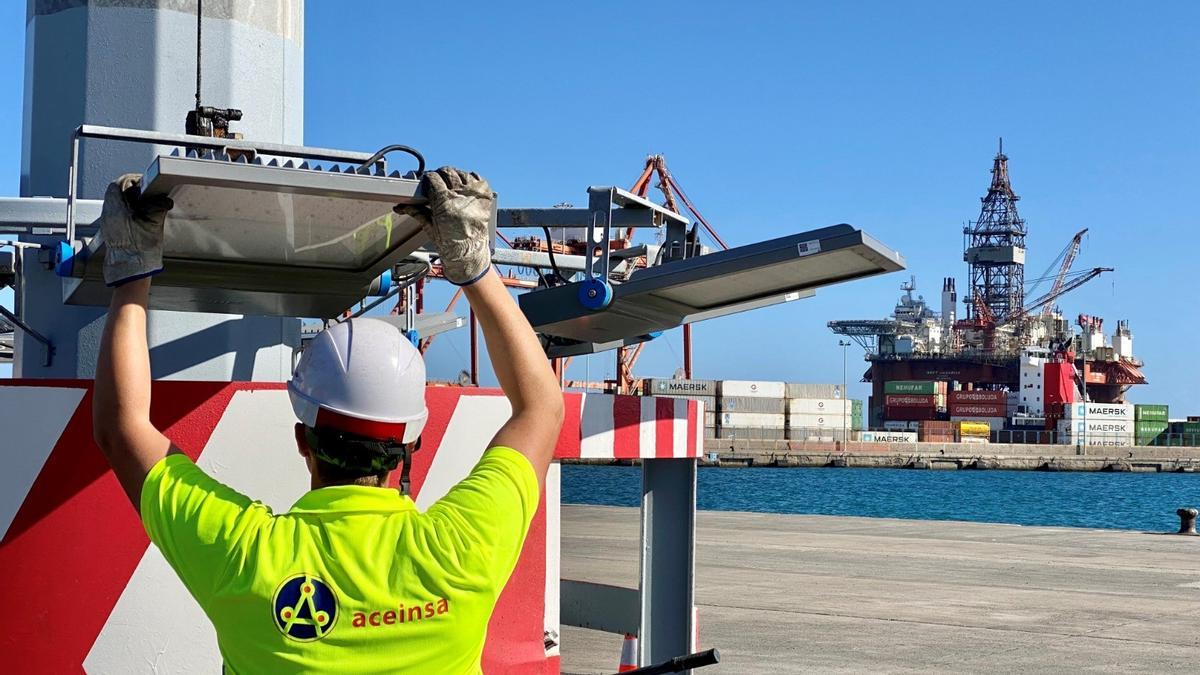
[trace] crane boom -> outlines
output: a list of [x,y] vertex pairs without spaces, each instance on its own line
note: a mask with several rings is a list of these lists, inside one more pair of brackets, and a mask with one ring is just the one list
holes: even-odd
[[[1087,233],[1088,228],[1084,228],[1075,234],[1065,254],[1051,290],[1047,295],[1052,299],[1064,293],[1064,284],[1066,276],[1080,250],[1083,235]],[[1048,301],[1042,304],[1041,315],[1045,317],[1051,315],[1053,303]],[[1026,313],[1030,312],[1036,307],[1026,307]]]
[[1026,306],[1022,314],[1027,315],[1042,307],[1047,306],[1059,297],[1081,286],[1105,272],[1112,272],[1115,268],[1097,267],[1078,277],[1066,283],[1056,282],[1055,288]]

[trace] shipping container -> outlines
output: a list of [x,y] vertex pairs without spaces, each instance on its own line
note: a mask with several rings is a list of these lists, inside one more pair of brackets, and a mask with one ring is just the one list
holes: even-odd
[[992,431],[1003,430],[1008,418],[1002,417],[963,416],[952,416],[950,419],[952,423],[975,422],[973,423],[987,424]]
[[704,423],[705,427],[715,427],[717,424],[717,412],[706,409],[704,416]]
[[889,420],[883,422],[883,429],[887,431],[907,431],[909,427],[909,422],[905,421],[897,421]]
[[864,408],[863,401],[856,399],[852,399],[852,417],[851,421],[852,429],[857,431],[863,429]]
[[856,440],[866,443],[913,443],[917,442],[917,434],[913,432],[889,431],[862,431],[857,434]]
[[847,416],[831,415],[809,414],[788,415],[788,427],[791,428],[836,428],[841,429],[844,425],[847,429],[851,428],[850,420]]
[[960,438],[968,437],[972,436],[977,437],[990,437],[992,429],[990,425],[986,423],[974,421],[960,421],[955,424],[955,430]]
[[793,398],[787,400],[787,413],[792,414],[852,414],[854,409],[853,402],[845,399],[823,399]]
[[1162,404],[1135,404],[1134,411],[1135,421],[1144,421],[1167,422],[1169,417],[1169,406]]
[[1130,404],[1100,403],[1089,402],[1087,403],[1077,403],[1064,406],[1064,418],[1069,419],[1083,418],[1088,419],[1105,419],[1134,421],[1134,406]]
[[752,427],[744,428],[728,426],[722,426],[717,428],[715,438],[731,440],[786,440],[786,430],[783,428],[772,428]]
[[785,386],[785,398],[803,398],[836,399],[845,398],[842,390],[842,386],[838,384],[817,384],[795,383],[787,383]]
[[1074,419],[1060,421],[1059,426],[1061,432],[1075,434],[1131,434],[1135,432],[1134,422],[1129,420],[1085,418],[1087,419],[1074,418]]
[[747,397],[737,396],[722,396],[717,401],[717,410],[721,412],[733,412],[779,414],[785,414],[787,400],[780,398]]
[[1169,423],[1157,421],[1140,420],[1135,422],[1135,433],[1140,434],[1160,434],[1166,432],[1170,427]]
[[966,403],[968,402],[957,403],[952,401],[949,406],[948,411],[950,416],[974,416],[994,418],[1003,418],[1007,416],[1007,405],[1003,403],[999,404],[981,403]]
[[904,394],[927,395],[933,395],[944,392],[944,388],[940,393],[937,381],[889,381],[884,383],[884,394]]
[[885,420],[921,421],[919,420],[932,420],[937,418],[938,413],[936,409],[931,407],[885,407]]
[[1059,436],[1059,444],[1105,447],[1132,447],[1136,444],[1134,434],[1064,434]]
[[786,398],[786,388],[784,382],[764,381],[725,380],[720,382],[720,397],[757,397],[781,399]]
[[918,395],[896,394],[885,395],[885,406],[890,408],[907,407],[913,407],[936,408],[936,395]]
[[677,395],[715,397],[718,395],[718,383],[714,380],[647,378],[643,380],[644,392],[648,395]]
[[744,428],[751,427],[772,428],[783,429],[786,425],[786,417],[782,414],[748,413],[732,413],[720,412],[718,418],[721,426],[738,427]]
[[970,404],[982,404],[1003,406],[1007,405],[1009,398],[1007,391],[971,390],[961,390],[948,393],[949,404],[953,406],[957,403]]

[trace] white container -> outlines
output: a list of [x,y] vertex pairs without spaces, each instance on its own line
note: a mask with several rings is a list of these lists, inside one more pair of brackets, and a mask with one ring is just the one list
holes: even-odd
[[784,382],[758,381],[725,380],[720,383],[720,393],[722,397],[740,397],[785,398],[786,388]]
[[795,383],[786,383],[785,394],[787,398],[810,398],[837,399],[844,398],[841,385],[835,384],[817,384]]
[[1134,404],[1093,403],[1076,403],[1065,406],[1064,415],[1066,419],[1084,418],[1089,419],[1122,420],[1134,421]]
[[1110,447],[1132,447],[1136,444],[1134,434],[1074,434],[1076,435],[1060,435],[1058,440],[1061,444],[1081,446]]
[[786,399],[775,398],[729,396],[723,396],[717,400],[718,411],[723,412],[740,412],[753,413],[784,414],[786,409]]
[[864,431],[857,434],[857,440],[866,443],[917,443],[917,433],[913,432],[885,431]]
[[1124,435],[1132,435],[1135,430],[1135,422],[1128,420],[1090,418],[1077,418],[1060,420],[1058,424],[1060,432],[1068,434],[1103,435],[1113,434]]
[[840,415],[800,414],[788,416],[788,424],[789,428],[797,429],[810,428],[836,428],[840,429],[844,426],[848,429],[852,428],[852,421],[848,416]]
[[752,440],[784,440],[786,437],[786,429],[780,428],[746,427],[731,427],[721,426],[716,431],[716,438],[725,439]]
[[786,425],[785,415],[781,414],[751,413],[719,413],[719,419],[722,427],[750,428],[783,429]]
[[787,400],[787,412],[792,415],[801,414],[838,414],[851,415],[853,410],[853,402],[847,399],[799,398],[792,398]]

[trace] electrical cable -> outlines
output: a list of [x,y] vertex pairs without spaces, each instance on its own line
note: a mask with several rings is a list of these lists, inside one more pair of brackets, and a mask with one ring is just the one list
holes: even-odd
[[199,111],[201,107],[201,51],[202,29],[202,8],[203,0],[197,0],[196,55],[196,87],[195,98],[196,110]]
[[392,144],[382,148],[371,157],[360,165],[359,169],[366,169],[382,159],[386,154],[396,151],[406,153],[417,159],[418,167],[415,174],[419,177],[425,173],[426,164],[424,156],[417,150],[409,146],[401,144]]
[[549,228],[544,226],[542,229],[546,237],[547,249],[552,270],[559,284],[566,284],[567,280],[561,272],[557,264],[553,247],[553,243]]

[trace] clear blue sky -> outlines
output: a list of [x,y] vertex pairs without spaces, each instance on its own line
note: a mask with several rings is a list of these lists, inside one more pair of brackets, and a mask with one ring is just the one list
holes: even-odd
[[[1118,270],[1063,299],[1065,312],[1129,319],[1152,386],[1137,391],[1134,400],[1171,403],[1176,415],[1200,411],[1193,341],[1200,325],[1187,294],[1195,282],[1200,142],[1200,5],[1190,2],[1138,4],[1013,2],[998,6],[958,2],[758,3],[456,3],[451,11],[436,3],[308,1],[306,23],[306,143],[366,150],[397,141],[421,147],[432,163],[465,165],[487,175],[508,207],[584,202],[587,184],[631,184],[648,153],[664,153],[680,183],[729,242],[744,243],[839,222],[855,224],[903,253],[927,298],[935,298],[944,274],[966,281],[960,227],[977,214],[998,136],[1003,134],[1022,214],[1029,222],[1029,278],[1040,274],[1080,226],[1092,228],[1076,267],[1113,266]],[[841,355],[826,320],[887,315],[908,272],[822,290],[814,299],[698,325],[694,360],[699,377],[836,381],[841,379]],[[9,122],[0,138],[0,194],[17,194],[24,2],[0,6],[0,118]],[[647,348],[638,373],[667,376],[680,364],[681,337],[675,330]],[[467,364],[464,334],[436,345],[430,355],[433,374],[448,377]],[[591,376],[612,375],[611,354],[591,359]],[[851,380],[866,366],[851,352]]]

